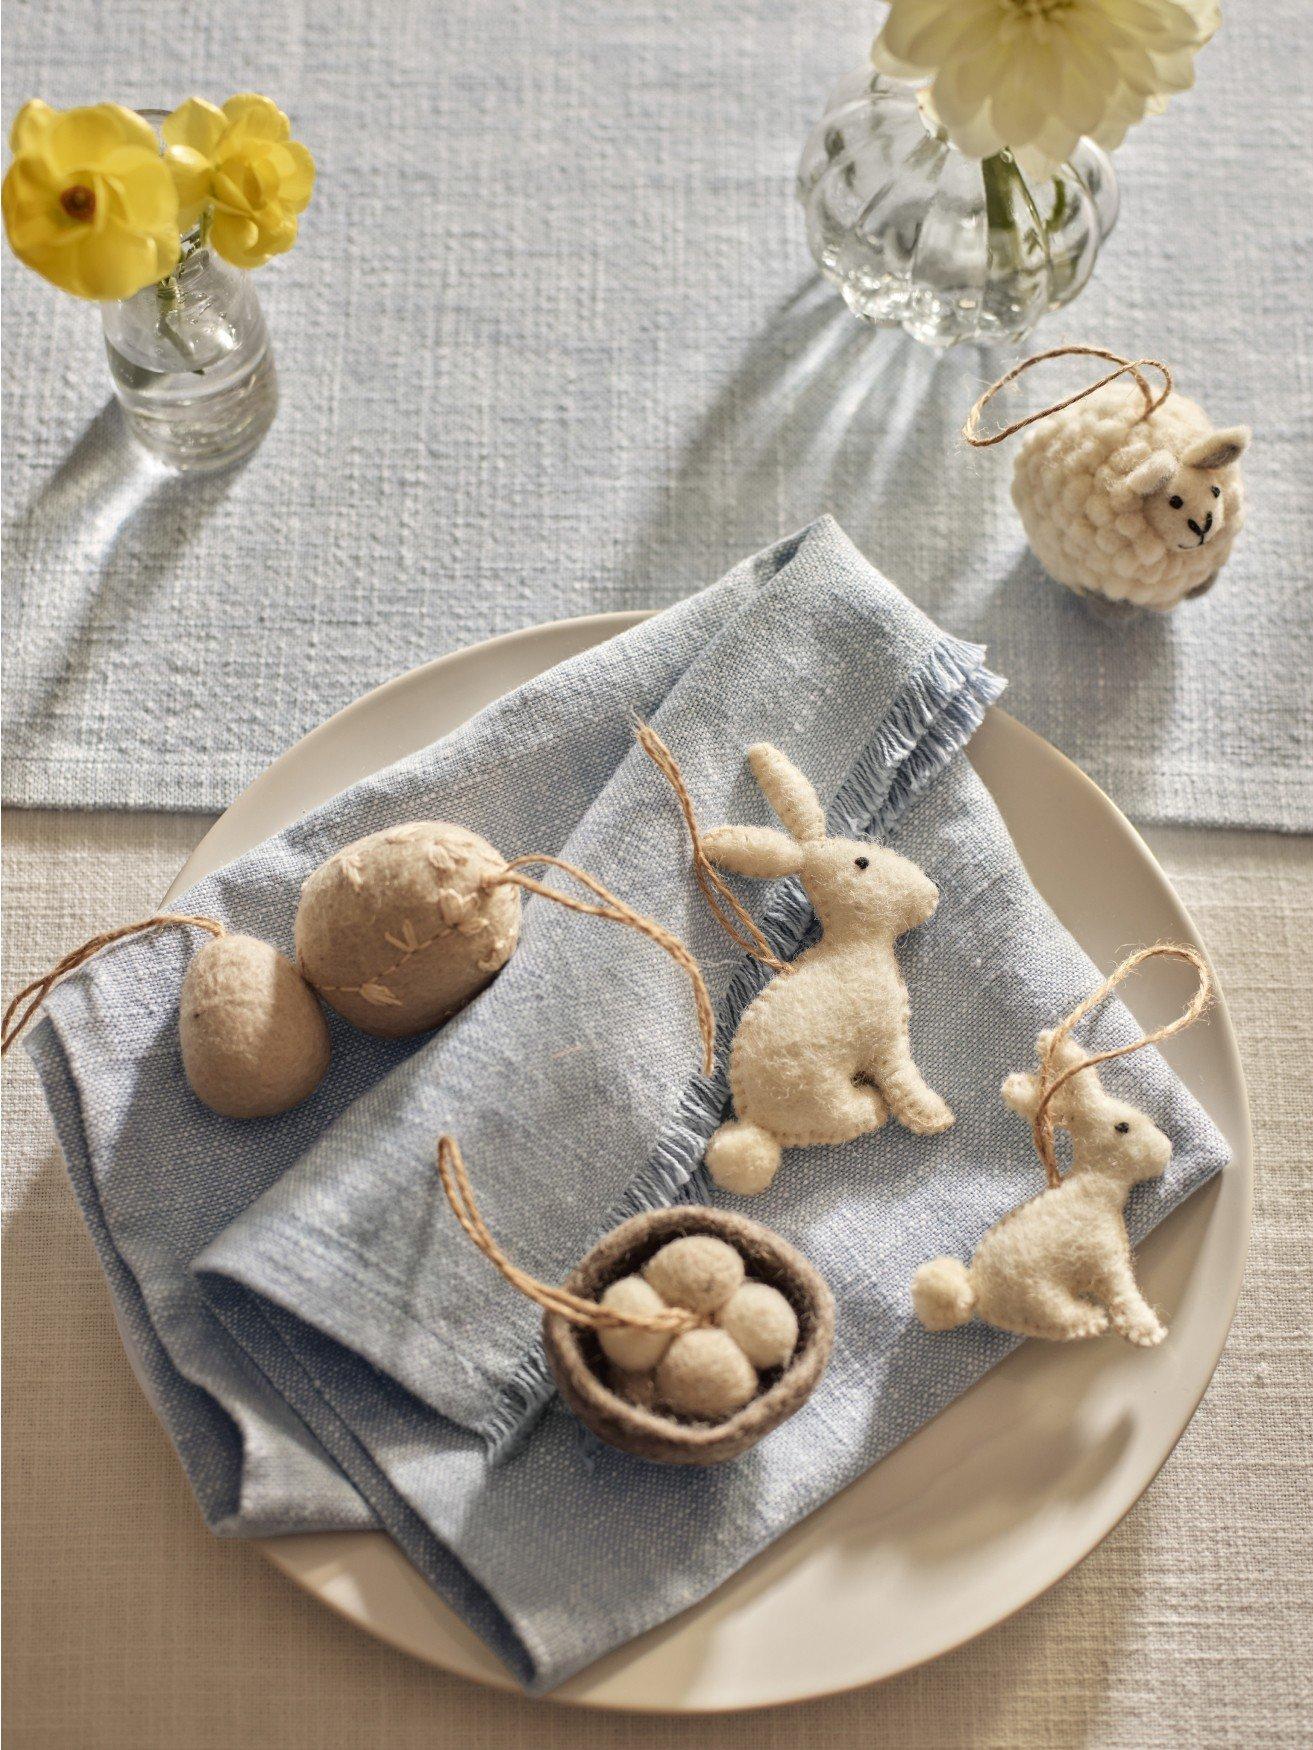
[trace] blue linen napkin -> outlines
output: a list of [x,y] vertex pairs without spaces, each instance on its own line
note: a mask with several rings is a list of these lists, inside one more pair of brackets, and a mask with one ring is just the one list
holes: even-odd
[[[959,751],[1000,689],[977,648],[945,636],[870,567],[827,518],[653,621],[538,678],[436,745],[339,797],[178,900],[288,948],[300,880],[343,842],[403,818],[446,817],[472,825],[506,853],[564,854],[686,938],[703,964],[725,1042],[766,973],[720,936],[691,880],[682,823],[664,782],[633,742],[633,716],[648,717],[677,754],[704,823],[771,819],[742,759],[751,741],[776,741],[817,784],[834,831],[881,837],[926,868],[943,894],[936,917],[901,943],[918,1063],[958,1112],[946,1136],[916,1139],[894,1124],[854,1144],[791,1153],[769,1193],[742,1206],[798,1245],[830,1281],[839,1315],[831,1368],[805,1410],[734,1464],[711,1471],[660,1468],[599,1446],[551,1396],[532,1305],[516,1295],[456,1228],[436,1180],[432,1151],[442,1128],[460,1136],[485,1218],[518,1264],[553,1282],[623,1214],[677,1198],[719,1201],[698,1163],[727,1100],[723,1078],[698,1075],[696,1021],[683,975],[633,933],[529,899],[518,952],[487,992],[437,1034],[418,1042],[374,1042],[334,1020],[334,1065],[316,1097],[284,1118],[237,1125],[206,1112],[188,1090],[178,1057],[175,1002],[189,948],[173,933],[123,943],[59,986],[32,1041],[77,1190],[109,1276],[128,1343],[215,1530],[240,1535],[379,1523],[531,1689],[548,1689],[596,1657],[695,1601],[944,1407],[1014,1345],[981,1325],[932,1337],[911,1319],[907,1288],[917,1264],[944,1251],[966,1256],[984,1229],[1041,1184],[1027,1130],[997,1097],[1002,1076],[1033,1061],[1035,1034],[1085,995],[1098,975],[1030,886],[991,800]],[[1132,1195],[1129,1222],[1137,1238],[1225,1162],[1225,1143],[1156,1053],[1147,1051],[1106,1071],[1175,1141],[1169,1174]],[[741,887],[779,953],[793,954],[814,926],[796,883]],[[1133,1036],[1131,1018],[1113,1002],[1088,1033],[1102,1044]]]

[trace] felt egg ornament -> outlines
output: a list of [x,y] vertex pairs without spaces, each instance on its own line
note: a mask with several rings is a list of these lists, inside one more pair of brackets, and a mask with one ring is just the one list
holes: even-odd
[[182,1060],[187,1079],[198,1098],[215,1112],[233,1118],[269,1117],[287,1111],[316,1090],[330,1062],[328,1027],[319,1000],[289,960],[267,944],[245,935],[225,934],[211,939],[192,959],[183,980],[179,1003],[179,1030]]
[[98,934],[65,955],[54,967],[19,991],[5,1009],[0,1053],[7,1053],[59,981],[108,948],[133,937],[169,930],[203,933],[210,938],[190,960],[179,992],[178,1033],[183,1071],[197,1099],[221,1116],[244,1119],[273,1117],[292,1108],[315,1092],[328,1066],[332,1049],[321,1002],[291,962],[271,946],[247,935],[229,933],[219,919],[187,913],[163,913]]
[[444,821],[401,823],[348,844],[312,873],[303,885],[295,923],[296,954],[302,974],[336,1011],[367,1034],[401,1038],[434,1028],[475,996],[508,960],[518,939],[521,903],[516,884],[504,879],[508,864],[485,839],[465,828]]
[[[976,406],[964,434],[976,447],[988,445],[1029,427],[1016,453],[1011,495],[1034,553],[1054,580],[1113,615],[1140,608],[1164,613],[1212,588],[1244,523],[1244,496],[1239,461],[1251,438],[1247,426],[1216,427],[1200,405],[1177,391],[1166,367],[1149,360],[1132,362],[1089,348],[1064,348],[1029,359],[992,387]],[[993,394],[1031,364],[1066,353],[1091,354],[1117,362],[1119,369],[1088,389],[989,436],[979,436],[978,413]],[[1147,367],[1162,372],[1166,387],[1155,391],[1142,372]]]

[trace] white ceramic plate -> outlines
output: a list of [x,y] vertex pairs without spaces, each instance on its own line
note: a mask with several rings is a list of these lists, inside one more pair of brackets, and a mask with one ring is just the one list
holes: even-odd
[[[1138,1257],[1147,1295],[1170,1314],[1170,1340],[1147,1352],[1110,1338],[1069,1347],[1030,1342],[884,1461],[771,1547],[700,1605],[612,1654],[555,1691],[555,1699],[584,1705],[667,1711],[729,1710],[795,1701],[874,1682],[944,1653],[1003,1620],[1057,1581],[1095,1547],[1131,1508],[1171,1452],[1203,1394],[1224,1345],[1239,1291],[1250,1226],[1251,1138],[1242,1072],[1224,1003],[1207,1023],[1171,1041],[1166,1054],[1229,1139],[1233,1163],[1154,1233]],[[344,788],[445,734],[491,700],[556,663],[635,624],[645,616],[629,612],[555,623],[488,642],[426,665],[370,693],[312,733],[270,767],[216,823],[181,872],[169,897]],[[1100,968],[1111,969],[1127,946],[1166,937],[1199,941],[1190,919],[1139,836],[1103,793],[1057,751],[996,708],[971,743],[970,758],[996,799],[1034,883]],[[516,1687],[504,1668],[437,1598],[384,1535],[360,1533],[276,1538],[263,1547],[296,1582],[371,1633],[435,1665],[502,1688]],[[1127,1001],[1146,1026],[1180,1009],[1189,986],[1182,968],[1157,963],[1129,989]]]

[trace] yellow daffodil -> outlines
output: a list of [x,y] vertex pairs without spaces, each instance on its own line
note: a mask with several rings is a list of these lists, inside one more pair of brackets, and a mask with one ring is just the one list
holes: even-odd
[[174,174],[184,230],[210,211],[208,239],[220,255],[240,268],[254,268],[292,247],[297,235],[297,216],[310,200],[315,174],[314,160],[305,146],[291,139],[289,119],[266,97],[248,94],[233,97],[220,109],[199,97],[186,101],[164,122],[165,160]]
[[20,260],[62,289],[93,301],[124,299],[171,273],[179,257],[178,197],[155,134],[146,121],[128,109],[108,103],[59,112],[37,99],[26,103],[14,121],[10,141],[14,158],[3,182],[3,215],[9,242]]
[[1119,146],[1128,128],[1193,83],[1193,58],[1220,24],[1220,0],[891,0],[890,12],[871,52],[876,67],[896,78],[930,80],[927,103],[957,146],[970,156],[983,159],[1009,147],[1031,170],[1051,175],[1085,134],[1109,150]]

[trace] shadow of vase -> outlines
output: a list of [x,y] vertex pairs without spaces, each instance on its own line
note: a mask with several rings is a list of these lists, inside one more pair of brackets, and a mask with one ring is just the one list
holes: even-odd
[[[873,328],[854,319],[827,281],[813,275],[781,304],[719,391],[686,446],[653,515],[635,539],[621,570],[614,606],[640,606],[675,597],[712,580],[739,559],[829,511],[863,550],[898,581],[909,574],[905,555],[924,533],[926,494],[941,495],[944,453],[960,419],[959,368],[895,330]],[[969,514],[954,520],[969,551],[974,520]],[[971,499],[970,483],[954,495]]]
[[[10,754],[35,755],[78,704],[90,695],[104,669],[107,649],[142,634],[154,592],[178,577],[179,563],[241,474],[243,463],[219,475],[178,475],[151,458],[129,435],[116,402],[111,397],[88,423],[61,462],[25,507],[5,526],[6,545],[27,555],[21,578],[4,595],[10,650],[21,650],[27,679],[17,713],[5,716]],[[37,594],[31,587],[36,576],[49,580],[49,594]]]

